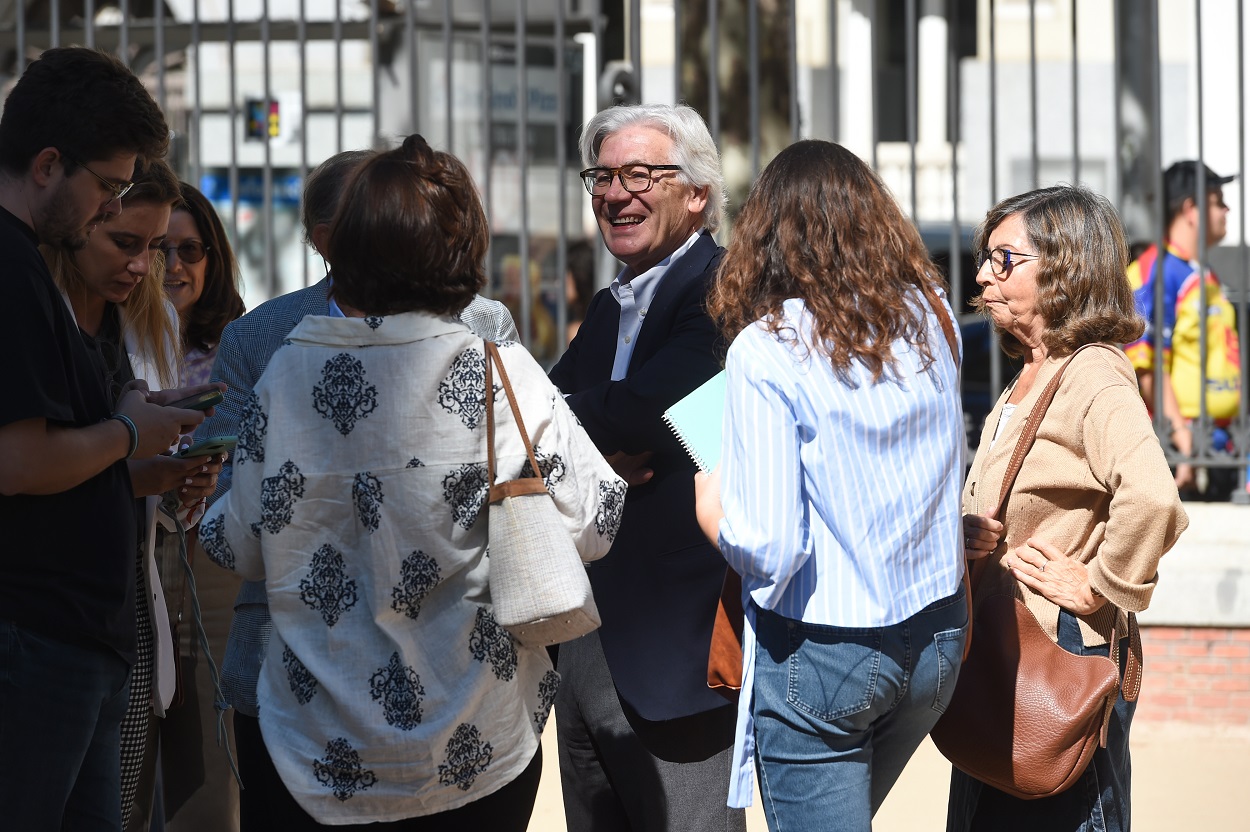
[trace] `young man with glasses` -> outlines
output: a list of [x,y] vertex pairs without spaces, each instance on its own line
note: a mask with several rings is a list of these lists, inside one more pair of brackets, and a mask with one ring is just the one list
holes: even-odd
[[624,502],[621,528],[609,554],[588,567],[603,626],[592,634],[560,646],[557,668],[563,678],[556,700],[561,776],[568,829],[581,830],[743,830],[745,813],[727,807],[736,708],[706,686],[707,656],[726,563],[699,530],[694,511],[693,463],[661,419],[663,411],[719,371],[716,328],[704,309],[706,294],[723,252],[711,235],[722,219],[725,197],[718,151],[700,116],[688,106],[645,105],[613,108],[597,114],[582,131],[581,150],[587,168],[582,174],[605,245],[625,266],[611,286],[595,295],[575,338],[550,374],[594,442],[631,485]]
[[160,110],[137,79],[120,61],[92,49],[51,49],[30,65],[9,95],[0,118],[0,247],[5,253],[6,324],[0,330],[0,352],[10,357],[0,409],[0,680],[0,804],[11,829],[120,829],[120,726],[128,696],[130,669],[136,654],[136,507],[125,460],[159,454],[204,417],[197,412],[160,406],[184,395],[179,389],[151,395],[129,386],[114,403],[102,358],[87,345],[50,275],[37,245],[81,248],[97,223],[120,212],[119,196],[128,189],[137,157],[159,157],[166,151],[169,133]]
[[[1170,424],[1172,444],[1185,455],[1194,453],[1192,422],[1199,416],[1203,400],[1216,428],[1212,446],[1217,450],[1231,450],[1227,425],[1238,413],[1241,384],[1239,343],[1234,310],[1214,272],[1206,270],[1206,315],[1199,306],[1203,268],[1199,261],[1199,213],[1195,202],[1199,181],[1199,162],[1190,160],[1175,163],[1164,173],[1165,219],[1167,250],[1162,267],[1163,283],[1162,333],[1156,331],[1156,286],[1153,279],[1159,274],[1158,245],[1151,245],[1128,268],[1127,275],[1135,293],[1138,311],[1147,321],[1143,337],[1124,348],[1135,368],[1146,405],[1153,410],[1156,400],[1155,355],[1156,344],[1163,349],[1162,397],[1164,414]],[[1228,211],[1221,188],[1236,177],[1219,175],[1203,164],[1200,171],[1204,183],[1206,246],[1216,246],[1226,235]],[[1194,483],[1194,466],[1180,463],[1175,470],[1176,485],[1183,490]],[[1206,387],[1203,393],[1200,342],[1200,332],[1206,324]]]

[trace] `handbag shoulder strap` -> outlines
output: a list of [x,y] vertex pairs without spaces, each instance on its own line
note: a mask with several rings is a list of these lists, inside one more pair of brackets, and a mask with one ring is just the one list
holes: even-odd
[[1022,465],[1024,459],[1034,443],[1040,425],[1059,387],[1065,371],[1079,353],[1087,349],[1094,348],[1115,349],[1108,345],[1096,343],[1081,346],[1063,363],[1042,392],[1030,413],[1009,462],[1004,478],[998,503],[990,516],[1001,521],[1010,491]]
[[950,317],[930,285],[926,283],[922,283],[921,289],[939,321],[953,361],[958,371],[960,367],[960,363],[958,345],[953,323]]
[[[490,489],[489,501],[494,503],[508,496],[546,491],[546,487],[511,384],[496,344],[484,339],[485,361],[485,395],[488,451],[488,481]],[[494,408],[493,367],[498,367],[499,377],[530,462],[532,476],[496,484],[495,479],[496,474]]]

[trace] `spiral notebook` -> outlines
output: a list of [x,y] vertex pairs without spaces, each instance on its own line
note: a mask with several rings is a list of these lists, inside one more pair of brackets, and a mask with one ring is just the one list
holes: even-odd
[[719,461],[721,453],[722,426],[726,387],[726,373],[721,371],[664,412],[663,419],[701,470],[708,473],[715,468]]

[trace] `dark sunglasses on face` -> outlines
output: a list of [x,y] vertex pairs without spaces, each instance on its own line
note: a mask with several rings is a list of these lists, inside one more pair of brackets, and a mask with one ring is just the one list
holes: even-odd
[[168,244],[161,247],[165,255],[167,264],[176,253],[178,259],[185,264],[193,264],[202,261],[210,248],[197,240],[187,240],[177,245]]

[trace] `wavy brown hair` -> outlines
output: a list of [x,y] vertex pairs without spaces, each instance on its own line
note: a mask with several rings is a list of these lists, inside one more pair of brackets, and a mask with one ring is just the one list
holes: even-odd
[[709,310],[728,342],[757,321],[779,337],[797,339],[784,322],[781,306],[786,299],[800,298],[813,318],[812,348],[829,359],[838,376],[847,380],[852,363],[861,362],[877,381],[896,366],[893,344],[901,338],[916,347],[926,368],[934,361],[924,321],[928,298],[943,285],[913,223],[906,218],[883,183],[865,163],[841,145],[808,139],[785,147],[759,175],[735,224],[734,236],[709,296]]
[[[993,231],[1008,217],[1018,214],[1024,226],[1032,252],[1039,255],[1035,270],[1037,311],[1047,326],[1041,339],[1051,355],[1064,356],[1089,343],[1128,344],[1141,336],[1146,324],[1137,312],[1131,287],[1124,274],[1129,261],[1129,251],[1118,214],[1106,198],[1080,186],[1061,185],[1032,191],[1005,199],[991,209],[977,231],[973,242],[976,252],[985,248]],[[1003,351],[1014,357],[1025,357],[1029,349],[1010,333],[999,329]],[[988,315],[981,295],[973,301],[977,312]]]

